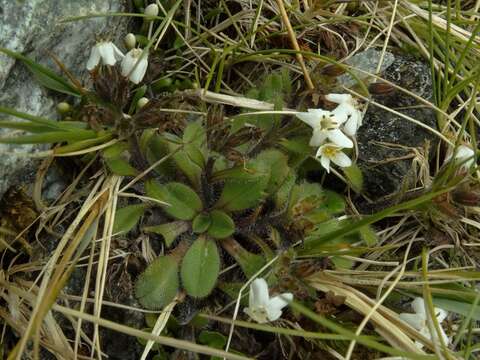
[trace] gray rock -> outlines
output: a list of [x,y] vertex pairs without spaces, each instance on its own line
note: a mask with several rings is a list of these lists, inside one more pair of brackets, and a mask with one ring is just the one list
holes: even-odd
[[[347,64],[352,66],[357,69],[363,70],[365,72],[354,70],[352,70],[353,74],[359,78],[357,79],[363,80],[367,79],[369,75],[364,72],[374,74],[375,74],[382,51],[371,48],[352,57],[346,61]],[[348,88],[354,86],[357,82],[357,80],[347,73],[336,78],[338,83]],[[395,59],[394,55],[390,52],[386,52],[383,59],[380,69],[380,73],[384,72],[394,61]]]
[[[387,195],[398,194],[407,186],[411,186],[410,181],[413,177],[412,158],[406,159],[406,155],[412,155],[412,148],[422,148],[428,141],[432,150],[437,140],[433,133],[399,116],[371,104],[365,115],[363,125],[358,132],[357,138],[359,150],[359,159],[358,163],[364,175],[365,193],[370,198],[376,200]],[[433,91],[429,65],[410,56],[396,56],[394,62],[381,74],[384,78],[406,89],[427,100],[432,101]],[[436,129],[436,119],[434,111],[420,104],[415,98],[399,91],[393,92],[381,95],[373,95],[373,100],[379,103],[422,122],[432,128]]]
[[[75,76],[81,80],[86,79],[85,63],[96,36],[115,38],[125,34],[126,18],[116,17],[103,17],[66,23],[59,22],[64,18],[92,13],[117,12],[121,10],[123,1],[117,0],[0,0],[0,46],[22,53],[58,72],[58,69],[49,56],[49,51],[56,55]],[[20,111],[55,119],[54,107],[59,98],[39,85],[23,65],[0,53],[0,104]],[[45,148],[29,145],[22,146],[0,145],[0,197],[11,184],[30,181],[35,171],[35,162],[29,155]],[[8,119],[8,117],[1,115],[0,120]],[[0,130],[0,136],[6,132]]]

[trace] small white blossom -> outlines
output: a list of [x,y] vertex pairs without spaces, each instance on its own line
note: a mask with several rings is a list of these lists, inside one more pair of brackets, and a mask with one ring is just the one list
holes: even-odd
[[467,170],[471,167],[474,162],[474,156],[475,152],[474,151],[471,147],[464,145],[459,145],[457,149],[456,148],[455,158],[457,162],[461,163],[461,167],[466,170]]
[[320,146],[316,154],[317,159],[319,156],[321,165],[325,168],[327,172],[330,172],[330,161],[337,165],[341,167],[348,167],[352,165],[351,159],[344,153],[342,151],[343,148],[334,143],[327,143],[321,146]]
[[249,300],[249,308],[244,308],[244,312],[255,321],[261,324],[277,320],[282,314],[282,310],[288,303],[288,302],[293,300],[293,295],[290,293],[286,293],[270,298],[267,282],[262,278],[257,278],[252,283],[250,287]]
[[333,93],[325,96],[325,98],[329,101],[339,104],[332,112],[334,114],[335,118],[344,123],[343,130],[347,135],[354,136],[359,127],[362,125],[362,111],[360,111],[358,103],[350,94],[337,94]]
[[[410,325],[418,331],[424,336],[429,339],[433,341],[438,341],[438,336],[436,330],[432,337],[427,322],[427,318],[426,305],[424,299],[419,296],[412,301],[411,306],[415,313],[414,314],[408,313],[402,313],[399,315],[401,319]],[[449,315],[444,309],[435,308],[434,310],[436,319],[439,324]],[[450,341],[449,337],[448,337],[440,325],[440,335],[447,346]],[[422,348],[423,344],[417,341],[415,343],[417,347]]]
[[125,56],[122,61],[121,66],[121,71],[122,75],[129,78],[133,83],[137,84],[141,82],[146,72],[148,65],[148,59],[147,54],[142,55],[142,49],[131,49]]
[[94,69],[100,62],[104,65],[108,65],[112,66],[116,64],[116,62],[123,59],[124,57],[123,53],[116,47],[116,45],[109,41],[101,41],[96,44],[92,49],[89,58],[87,62],[87,69],[90,71]]
[[301,120],[313,128],[313,133],[310,142],[310,146],[321,146],[327,139],[341,147],[348,148],[353,147],[353,142],[338,128],[345,120],[342,118],[338,118],[331,112],[321,109],[310,109],[306,112],[297,113],[296,116]]

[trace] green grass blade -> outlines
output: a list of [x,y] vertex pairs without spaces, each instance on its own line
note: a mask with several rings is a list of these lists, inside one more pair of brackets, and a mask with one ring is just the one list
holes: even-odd
[[41,144],[61,142],[70,141],[79,141],[83,140],[92,139],[96,137],[96,133],[92,130],[78,130],[74,132],[60,131],[47,132],[39,134],[18,136],[19,137],[6,137],[0,138],[0,143],[13,144]]
[[7,55],[23,62],[32,73],[39,82],[42,85],[52,90],[63,93],[68,95],[77,96],[81,96],[80,91],[76,88],[69,82],[48,68],[43,66],[39,64],[33,60],[19,53],[0,47],[0,51]]

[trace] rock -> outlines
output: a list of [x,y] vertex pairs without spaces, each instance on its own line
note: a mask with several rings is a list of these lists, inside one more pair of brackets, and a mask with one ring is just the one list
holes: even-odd
[[[60,24],[61,19],[98,12],[99,13],[121,11],[122,1],[114,0],[70,0],[66,1],[48,0],[26,0],[22,1],[0,0],[0,46],[22,53],[32,58],[58,72],[58,68],[49,57],[49,51],[56,55],[74,75],[82,81],[86,79],[85,63],[97,35],[121,38],[125,33],[126,18],[118,17],[103,17]],[[55,103],[59,100],[58,96],[40,86],[22,64],[0,53],[0,104],[20,111],[55,119]],[[0,165],[0,197],[12,184],[30,182],[35,172],[35,162],[30,155],[46,147],[32,145],[18,146],[0,145],[1,160]],[[9,118],[1,115],[2,121]],[[0,136],[4,134],[5,130],[0,130]]]
[[[412,148],[422,150],[428,142],[433,149],[437,140],[436,136],[431,132],[397,115],[370,104],[365,115],[363,125],[359,130],[357,135],[359,159],[358,164],[364,175],[365,194],[372,200],[377,200],[388,195],[398,194],[408,186],[413,186],[409,182],[416,173],[412,166],[413,156]],[[427,100],[432,101],[433,95],[432,83],[429,66],[425,63],[412,57],[403,55],[395,55],[395,59],[381,75],[386,79],[402,87]],[[400,91],[396,90],[390,93],[379,95],[373,95],[373,100],[436,129],[436,119],[434,111],[419,103],[415,98]]]
[[[353,74],[361,80],[365,79],[369,76],[365,72],[375,74],[381,55],[381,51],[371,48],[352,57],[346,61],[347,64],[361,70],[366,72],[352,70]],[[337,82],[342,85],[348,88],[354,86],[357,82],[357,80],[347,73],[338,77]],[[383,59],[380,69],[380,73],[384,72],[394,61],[395,58],[393,54],[389,52],[386,52]]]

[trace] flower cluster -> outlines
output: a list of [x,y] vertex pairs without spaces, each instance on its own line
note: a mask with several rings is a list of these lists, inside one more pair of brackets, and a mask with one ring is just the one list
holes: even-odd
[[[96,68],[99,64],[103,65],[114,66],[119,61],[121,61],[121,74],[135,84],[139,84],[144,78],[148,65],[148,52],[138,48],[135,48],[136,44],[136,39],[135,35],[130,33],[124,39],[126,47],[130,50],[124,55],[115,44],[109,41],[99,41],[92,49],[86,66],[89,71],[91,71]],[[144,13],[148,19],[155,18],[158,14],[159,10],[157,4],[150,4],[146,8]]]
[[90,71],[100,64],[104,65],[113,66],[115,65],[117,61],[121,61],[121,71],[122,75],[129,78],[129,80],[136,84],[141,82],[146,72],[148,65],[148,53],[137,48],[133,48],[125,55],[120,51],[116,45],[108,41],[100,41],[92,48],[90,56],[87,63],[87,69]]
[[250,287],[249,300],[249,307],[244,309],[244,312],[255,321],[261,324],[277,320],[282,314],[282,310],[289,302],[293,300],[293,295],[290,293],[286,293],[270,298],[267,282],[262,278],[257,278],[252,283]]
[[[439,342],[438,336],[436,332],[433,334],[431,333],[427,323],[428,319],[428,315],[426,311],[426,307],[424,299],[419,296],[412,301],[411,306],[415,313],[414,314],[406,313],[401,313],[400,318],[418,331],[424,336],[429,339],[435,342]],[[434,308],[435,316],[438,323],[441,324],[445,320],[448,314],[444,309]],[[440,325],[440,335],[444,343],[447,345],[451,342],[449,338],[444,331]],[[417,341],[415,343],[417,347],[422,348],[423,344]]]
[[334,110],[330,111],[322,109],[310,109],[306,112],[297,113],[296,116],[301,120],[313,128],[313,133],[309,145],[311,146],[318,147],[316,157],[320,157],[320,161],[323,167],[330,172],[330,161],[341,167],[347,167],[352,165],[351,159],[341,150],[348,148],[353,148],[353,143],[350,137],[353,137],[362,123],[362,113],[356,100],[349,94],[332,94],[325,95],[326,100],[339,104]]

